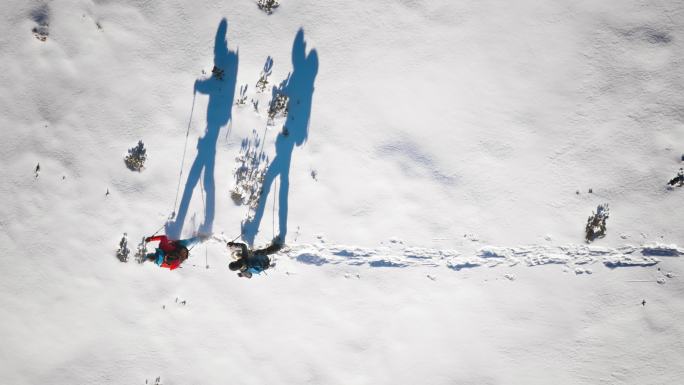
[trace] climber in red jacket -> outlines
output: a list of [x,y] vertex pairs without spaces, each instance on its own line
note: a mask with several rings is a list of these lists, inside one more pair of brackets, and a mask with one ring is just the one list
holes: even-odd
[[154,253],[147,254],[147,260],[153,261],[161,267],[173,270],[179,267],[189,256],[189,247],[202,240],[201,237],[195,237],[184,240],[169,240],[166,235],[146,237],[144,242],[159,241],[159,246]]

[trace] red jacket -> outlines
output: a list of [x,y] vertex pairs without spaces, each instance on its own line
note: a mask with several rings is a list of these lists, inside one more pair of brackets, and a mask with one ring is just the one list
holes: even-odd
[[181,263],[180,258],[169,263],[165,262],[161,263],[163,264],[159,266],[163,268],[168,268],[171,270],[173,270],[179,267]]
[[[159,248],[166,253],[172,252],[176,250],[176,245],[171,241],[170,241],[166,235],[158,235],[160,236],[149,237],[147,240],[148,242],[153,241],[159,241]],[[181,263],[181,259],[177,259],[170,262],[166,262],[166,258],[164,258],[164,262],[159,267],[168,268],[173,270],[179,267]]]

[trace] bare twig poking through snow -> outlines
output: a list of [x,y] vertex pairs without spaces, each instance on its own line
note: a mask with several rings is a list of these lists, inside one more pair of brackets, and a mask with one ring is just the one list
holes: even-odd
[[[161,377],[157,377],[155,380],[153,385],[162,385],[161,381]],[[146,385],[148,384],[148,380],[146,378],[145,383]],[[165,309],[165,306],[164,307]]]
[[609,216],[609,210],[607,202],[606,204],[598,205],[596,213],[592,212],[592,215],[588,219],[587,223],[585,227],[585,238],[586,242],[591,242],[598,238],[604,237],[606,229],[606,221]]
[[127,167],[132,171],[136,171],[140,172],[143,168],[146,160],[146,150],[144,147],[144,143],[140,140],[137,146],[132,148],[128,150],[128,154],[124,160]]
[[275,8],[276,8],[280,5],[278,0],[257,0],[257,6],[262,10],[268,14],[272,14]]
[[121,239],[119,244],[119,248],[116,253],[117,258],[122,262],[126,262],[128,261],[128,257],[130,253],[130,249],[127,246],[127,235],[128,234],[124,233],[122,239]]

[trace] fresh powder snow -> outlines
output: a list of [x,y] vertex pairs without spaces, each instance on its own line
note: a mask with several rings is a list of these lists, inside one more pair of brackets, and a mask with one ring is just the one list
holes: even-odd
[[[684,10],[676,1],[484,1],[412,0],[363,2],[292,0],[189,1],[7,0],[0,5],[0,129],[3,133],[0,220],[2,275],[0,290],[0,384],[374,384],[678,384],[684,376],[684,187],[677,177],[684,163]],[[260,249],[279,236],[286,243],[267,270],[246,280],[227,267],[233,258],[225,242],[241,241]],[[171,271],[138,259],[158,244],[141,245],[142,238],[162,234],[178,239],[203,236],[180,268]],[[607,208],[605,222],[590,226],[599,206]]]

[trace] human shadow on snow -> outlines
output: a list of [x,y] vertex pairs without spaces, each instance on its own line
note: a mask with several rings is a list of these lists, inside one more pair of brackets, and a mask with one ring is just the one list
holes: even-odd
[[194,84],[194,93],[208,94],[207,123],[206,130],[203,136],[198,139],[197,146],[197,155],[190,169],[187,179],[179,208],[174,219],[166,224],[166,233],[173,238],[180,238],[191,199],[194,191],[201,179],[206,199],[203,198],[205,212],[204,221],[197,230],[201,233],[211,233],[215,214],[215,185],[214,174],[217,143],[221,127],[226,126],[230,120],[236,85],[236,78],[238,66],[238,51],[228,51],[228,44],[226,39],[227,23],[225,17],[219,24],[215,38],[214,57],[214,69],[211,77],[196,80]]
[[304,36],[304,31],[300,28],[295,37],[292,50],[292,58],[293,70],[286,80],[283,92],[289,98],[287,116],[283,130],[276,138],[276,154],[269,165],[265,175],[259,200],[254,216],[251,220],[246,220],[242,225],[243,240],[252,245],[258,231],[265,209],[267,199],[276,177],[279,177],[280,184],[278,194],[279,237],[284,242],[287,232],[289,176],[293,150],[295,146],[300,146],[307,140],[314,88],[314,83],[318,70],[319,63],[316,49],[312,49],[307,56]]

